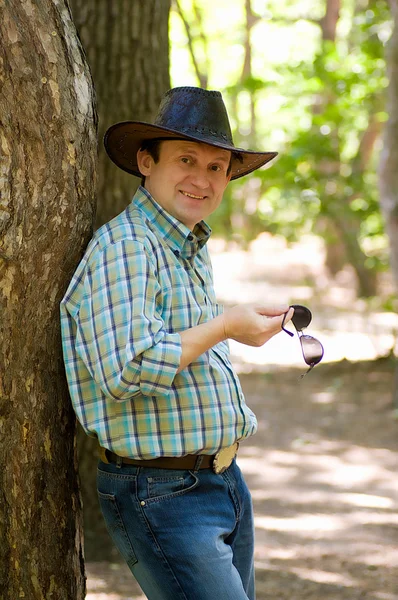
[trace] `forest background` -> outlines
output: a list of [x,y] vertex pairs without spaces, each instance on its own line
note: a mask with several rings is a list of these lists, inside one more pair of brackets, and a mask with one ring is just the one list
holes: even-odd
[[[173,0],[169,20],[170,86],[191,85],[220,90],[228,108],[236,146],[279,151],[279,156],[269,169],[262,169],[241,180],[231,182],[220,208],[208,219],[213,229],[212,252],[218,294],[225,303],[260,301],[266,297],[294,299],[312,307],[315,317],[311,332],[324,341],[326,361],[373,359],[374,363],[362,362],[365,373],[372,369],[378,382],[378,357],[387,357],[387,389],[373,385],[374,398],[388,397],[387,405],[393,406],[393,386],[388,387],[395,360],[397,328],[397,298],[391,261],[391,247],[386,225],[391,220],[380,199],[380,178],[384,178],[381,157],[386,126],[394,130],[395,122],[389,123],[387,50],[393,28],[393,15],[389,3],[383,0],[301,1],[210,0]],[[128,575],[114,563],[110,569],[103,566],[103,547],[113,561],[117,559],[106,543],[106,535],[98,526],[99,520],[86,492],[86,545],[90,559],[90,600],[103,590],[119,592],[121,598],[132,593]],[[275,340],[259,351],[230,343],[236,368],[253,376],[245,389],[252,392],[247,400],[256,403],[255,388],[264,384],[254,373],[268,373],[267,386],[275,365],[299,365],[301,360],[296,348],[289,350],[283,340]],[[321,394],[340,396],[350,376],[343,366],[318,383]],[[314,413],[304,407],[300,393],[296,400],[296,411],[308,416],[307,428],[317,435]],[[263,598],[274,597],[274,579],[269,572],[261,578]],[[98,198],[98,225],[110,217],[106,193]],[[285,405],[294,419],[290,400],[275,383],[281,407],[275,411],[282,417]],[[320,585],[311,592],[302,583],[297,598],[326,593]],[[81,455],[87,455],[87,440],[80,439]],[[394,430],[394,412],[384,414]],[[258,443],[263,449],[268,443],[260,433]],[[297,436],[292,443],[306,444],[305,437]],[[89,470],[81,466],[86,483]],[[368,413],[362,408],[364,427]],[[362,378],[361,367],[354,377]]]
[[[393,28],[393,15],[390,4],[383,0],[305,1],[265,2],[251,0],[219,1],[215,7],[206,0],[175,0],[170,15],[170,71],[172,85],[197,85],[222,91],[231,117],[235,143],[241,147],[278,150],[279,156],[269,169],[261,169],[229,186],[223,203],[210,220],[214,234],[247,250],[258,235],[265,241],[265,232],[273,236],[274,244],[300,252],[295,243],[315,237],[319,244],[307,248],[322,257],[326,278],[317,272],[297,273],[296,284],[308,285],[310,302],[327,306],[330,287],[342,285],[340,309],[363,315],[361,333],[374,338],[373,351],[363,338],[353,336],[349,343],[355,319],[352,315],[345,320],[345,340],[328,335],[336,323],[329,311],[329,326],[323,321],[331,358],[369,358],[395,351],[397,299],[393,273],[396,269],[396,210],[382,208],[389,202],[383,183],[388,177],[381,158],[386,127],[392,136],[396,119],[392,114],[388,123],[387,92],[388,80],[388,45]],[[277,263],[282,257],[265,245],[263,249]],[[334,342],[346,349],[346,354],[330,350]],[[390,51],[390,63],[395,64],[396,52]],[[377,325],[379,337],[374,336]]]
[[[212,219],[215,234],[247,243],[263,231],[281,235],[288,241],[295,241],[309,232],[322,236],[326,249],[326,263],[333,276],[349,263],[357,279],[358,295],[377,296],[377,277],[389,267],[389,246],[380,210],[378,175],[383,126],[387,120],[386,103],[387,77],[385,51],[392,29],[392,15],[387,2],[346,0],[340,3],[325,3],[308,0],[275,2],[222,0],[215,5],[205,0],[177,0],[171,14],[170,29],[171,51],[171,77],[173,85],[195,85],[222,90],[231,116],[236,144],[241,147],[275,149],[281,155],[271,169],[257,171],[249,178],[233,182],[225,201]],[[384,306],[391,309],[390,298],[383,298]]]
[[[394,0],[285,0],[264,2],[259,0],[84,0],[6,0],[0,4],[1,201],[0,206],[0,489],[0,600],[56,598],[60,600],[82,599],[86,593],[80,496],[75,447],[75,421],[64,376],[59,329],[59,302],[92,233],[96,205],[96,227],[126,207],[139,181],[121,172],[106,158],[101,141],[105,129],[114,122],[131,119],[152,121],[162,93],[173,85],[197,85],[221,91],[229,111],[236,145],[280,152],[272,166],[231,184],[221,207],[210,220],[214,233],[211,244],[219,298],[226,303],[287,299],[309,305],[314,315],[311,331],[325,343],[325,360],[298,389],[295,366],[303,367],[299,348],[282,337],[254,353],[230,344],[235,365],[242,374],[246,397],[261,419],[255,445],[241,452],[242,465],[252,469],[257,517],[272,538],[270,518],[275,501],[275,521],[287,528],[291,514],[292,532],[260,547],[268,567],[257,566],[264,577],[263,599],[293,595],[282,579],[296,573],[299,548],[304,551],[299,598],[309,598],[307,587],[315,581],[314,597],[325,597],[319,576],[338,582],[342,568],[348,577],[333,597],[355,598],[355,589],[371,598],[395,599],[393,570],[396,566],[394,529],[397,399],[393,400],[392,383],[396,362],[398,255],[398,1]],[[96,450],[92,440],[79,434],[79,472],[84,504],[85,560],[108,559],[102,569],[113,569],[115,554],[101,519],[95,495]],[[353,509],[353,529],[334,521],[330,529],[343,546],[308,547],[317,536],[298,536],[303,509],[323,515],[316,527],[329,522],[324,512],[338,512],[342,497],[349,506],[365,506],[359,518]],[[271,498],[290,471],[281,459],[296,464],[292,487]],[[359,459],[363,486],[344,480],[344,473],[357,475]],[[332,488],[323,496],[322,471],[328,469]],[[323,574],[310,574],[313,558],[319,566],[325,557]],[[355,519],[380,526],[356,530]],[[367,569],[371,555],[381,565]],[[277,548],[292,543],[284,557]],[[258,475],[271,466],[263,482]],[[356,534],[365,536],[355,548]]]

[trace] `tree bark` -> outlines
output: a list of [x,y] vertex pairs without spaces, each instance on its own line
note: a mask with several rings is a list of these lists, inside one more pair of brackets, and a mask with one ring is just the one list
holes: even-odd
[[29,599],[80,600],[84,598],[85,588],[81,533],[81,504],[78,486],[74,436],[75,420],[68,395],[63,366],[59,321],[59,303],[74,269],[91,234],[93,218],[96,151],[96,128],[91,78],[65,0],[4,0],[0,4],[0,112],[1,116],[0,145],[1,194],[0,207],[0,455],[0,598],[4,600]]
[[156,113],[162,95],[170,87],[169,62],[168,21],[171,0],[80,0],[70,0],[75,23],[85,49],[90,67],[92,71],[97,95],[99,122],[99,151],[97,227],[106,222],[122,211],[127,206],[139,184],[139,179],[123,172],[112,163],[106,155],[102,142],[103,136],[108,127],[116,122],[126,120],[151,121]]

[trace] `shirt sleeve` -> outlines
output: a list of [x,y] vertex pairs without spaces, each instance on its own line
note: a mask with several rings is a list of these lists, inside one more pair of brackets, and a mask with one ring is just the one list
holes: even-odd
[[156,267],[148,255],[143,243],[135,240],[122,240],[106,247],[87,269],[84,285],[85,291],[77,318],[76,350],[84,362],[91,375],[105,395],[119,401],[128,400],[137,395],[152,396],[167,396],[179,366],[181,355],[181,339],[179,334],[166,332],[161,314],[161,289],[156,274]]

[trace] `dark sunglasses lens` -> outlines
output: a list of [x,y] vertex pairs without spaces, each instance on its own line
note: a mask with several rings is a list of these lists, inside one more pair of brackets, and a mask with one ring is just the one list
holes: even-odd
[[322,344],[316,339],[311,336],[306,335],[302,335],[300,338],[303,356],[305,361],[307,365],[312,366],[316,365],[321,361],[323,357],[324,351]]
[[294,309],[294,314],[292,318],[293,324],[298,331],[300,331],[305,328],[309,325],[312,319],[312,313],[308,308],[301,305],[291,305]]

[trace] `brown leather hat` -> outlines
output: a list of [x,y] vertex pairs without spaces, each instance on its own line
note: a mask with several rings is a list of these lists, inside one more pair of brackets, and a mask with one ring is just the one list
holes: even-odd
[[135,121],[120,122],[110,127],[105,134],[104,143],[107,152],[112,161],[123,170],[136,176],[141,177],[138,167],[136,155],[144,141],[152,139],[180,139],[205,143],[213,146],[233,151],[232,170],[231,179],[237,179],[255,170],[264,165],[276,156],[278,152],[257,152],[235,147],[233,141],[227,112],[220,92],[191,87],[178,87],[169,90],[162,98],[154,124]]

